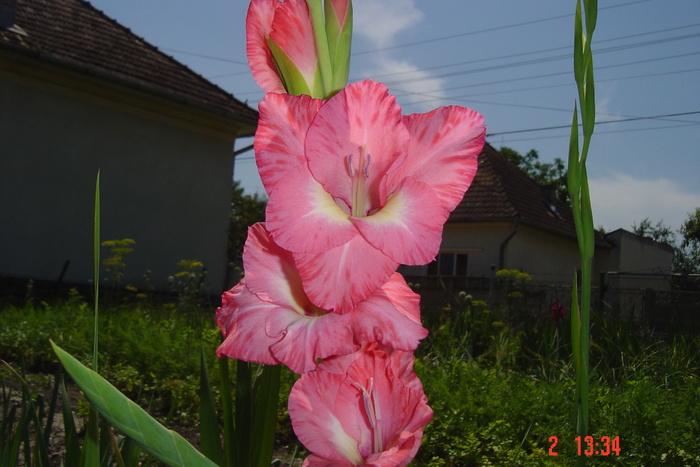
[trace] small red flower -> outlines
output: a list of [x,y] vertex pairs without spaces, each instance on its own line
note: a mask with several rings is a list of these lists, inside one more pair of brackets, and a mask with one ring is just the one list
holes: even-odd
[[565,311],[564,306],[561,302],[551,302],[551,317],[552,321],[556,323],[563,319],[565,315]]

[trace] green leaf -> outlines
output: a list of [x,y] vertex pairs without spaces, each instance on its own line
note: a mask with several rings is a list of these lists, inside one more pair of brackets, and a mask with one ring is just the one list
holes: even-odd
[[234,437],[237,465],[244,467],[249,467],[251,464],[252,454],[251,450],[252,444],[252,413],[253,407],[252,384],[252,376],[250,367],[250,363],[241,360],[237,360],[236,365],[236,387],[235,410],[235,435]]
[[226,467],[233,467],[235,458],[235,449],[234,440],[235,432],[233,420],[233,413],[232,392],[230,383],[229,368],[229,358],[219,358],[219,367],[221,383],[221,392],[224,427],[224,445],[225,463]]
[[99,375],[86,367],[73,357],[55,344],[50,342],[61,363],[92,404],[110,423],[136,442],[146,451],[159,460],[170,466],[195,467],[216,467],[215,463],[208,459],[178,434],[162,426],[141,408],[130,400]]
[[65,438],[64,440],[65,454],[66,452],[65,459],[66,465],[71,466],[78,465],[80,457],[80,447],[77,436],[77,432],[72,411],[71,410],[71,404],[66,387],[64,378],[62,376],[61,381],[62,392],[61,391]]
[[93,358],[92,369],[98,372],[98,339],[99,335],[98,330],[99,293],[100,265],[100,226],[101,222],[100,211],[100,171],[98,170],[96,180],[94,200],[94,214],[93,237],[93,256],[94,254],[93,264],[94,296],[95,294],[94,305],[94,324],[93,347]]
[[259,467],[268,467],[272,460],[275,431],[276,427],[280,385],[281,365],[263,365],[262,372],[257,376],[255,388],[255,404],[252,431],[255,442],[252,454],[253,461],[252,465]]
[[217,416],[207,369],[203,347],[200,347],[200,448],[203,454],[218,465],[223,466],[223,454]]

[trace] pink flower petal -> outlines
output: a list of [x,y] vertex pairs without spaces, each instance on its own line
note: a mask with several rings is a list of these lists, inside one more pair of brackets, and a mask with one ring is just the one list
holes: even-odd
[[416,349],[420,340],[427,336],[428,331],[420,325],[420,297],[409,288],[402,276],[398,273],[394,273],[389,281],[376,292],[359,304],[350,315],[353,319],[355,339],[359,342],[378,342],[396,349],[411,351]]
[[411,178],[406,178],[388,198],[381,210],[367,217],[350,219],[369,243],[399,263],[409,265],[417,265],[426,264],[433,260],[438,253],[442,235],[442,228],[448,216],[448,212],[441,207],[433,189],[426,184]]
[[295,311],[299,314],[303,314],[310,310],[312,306],[305,294],[291,253],[283,249],[273,242],[263,223],[257,223],[249,228],[243,254],[243,261],[245,272],[246,286],[249,291],[257,295],[262,300]]
[[292,63],[299,69],[310,89],[313,89],[313,84],[315,77],[318,61],[316,49],[316,43],[311,18],[306,0],[286,0],[282,3],[277,0],[277,4],[273,19],[270,37],[285,53]]
[[351,467],[354,465],[348,461],[344,461],[332,460],[324,459],[313,454],[310,454],[303,462],[302,467]]
[[315,305],[324,309],[342,313],[352,310],[356,305],[369,296],[389,279],[399,264],[367,243],[363,236],[357,235],[346,243],[322,253],[314,254],[293,254],[307,296]]
[[348,214],[341,209],[335,201],[311,175],[307,167],[302,164],[290,170],[277,184],[271,193],[266,212],[266,227],[276,243],[282,247],[295,253],[319,253],[341,245],[358,235],[357,231],[350,221]]
[[305,96],[292,96],[285,94],[267,93],[259,106],[260,116],[254,142],[256,161],[261,179],[268,195],[279,180],[292,168],[302,163],[306,163],[304,147],[307,132],[310,125],[324,101]]
[[[350,355],[326,360],[316,371],[304,374],[293,386],[289,399],[289,411],[293,427],[299,440],[317,457],[340,462],[348,461],[355,465],[407,465],[416,451],[422,435],[422,429],[433,416],[421,387],[406,385],[399,375],[405,374],[404,370],[394,366],[404,360],[393,358],[373,343]],[[342,360],[343,373],[325,371],[326,361]]]
[[359,451],[357,440],[347,433],[344,428],[341,419],[346,418],[351,414],[336,411],[336,399],[345,379],[344,375],[315,372],[303,374],[290,391],[288,408],[294,430],[298,438],[309,450],[323,458],[338,462],[347,462],[351,465],[357,465],[363,462]]
[[279,309],[269,314],[266,324],[266,333],[274,336],[278,335],[283,337],[271,346],[271,350],[275,358],[287,365],[292,371],[299,374],[310,371],[316,368],[316,360],[338,355],[342,355],[354,352],[360,347],[353,343],[353,337],[350,314],[343,315],[331,313],[320,316],[304,316],[289,310]]
[[246,21],[246,48],[248,60],[255,81],[267,92],[285,92],[284,86],[278,74],[273,57],[266,40],[271,32],[273,19],[279,0],[252,0],[249,6]]
[[360,195],[366,198],[364,212],[379,207],[384,201],[385,193],[381,192],[380,182],[390,166],[403,154],[409,135],[401,120],[401,109],[383,84],[369,81],[349,85],[324,104],[308,131],[306,141],[306,154],[312,174],[334,198],[341,199],[348,207],[357,204],[353,192],[354,185],[360,180],[363,184]]
[[450,213],[461,200],[472,181],[477,169],[477,158],[482,149],[485,139],[485,128],[482,116],[470,109],[454,106],[437,108],[429,113],[404,116],[403,121],[411,136],[407,159],[403,164],[394,166],[389,176],[389,189],[407,177],[412,177],[433,187],[438,195],[441,207]]
[[219,357],[226,356],[246,361],[272,365],[280,363],[274,357],[269,347],[280,338],[271,337],[262,332],[265,328],[265,321],[268,314],[278,308],[274,304],[260,300],[257,296],[246,289],[244,279],[231,290],[223,294],[223,303],[216,313],[217,322],[225,339],[216,351]]

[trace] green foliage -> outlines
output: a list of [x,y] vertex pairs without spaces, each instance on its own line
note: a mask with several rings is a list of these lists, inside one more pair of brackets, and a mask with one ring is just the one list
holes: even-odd
[[686,219],[679,230],[675,232],[669,227],[665,225],[660,221],[654,225],[648,217],[644,219],[638,224],[633,222],[632,229],[633,233],[646,238],[668,245],[674,249],[673,268],[673,273],[686,274],[700,274],[700,208],[696,208],[695,213],[689,213]]
[[54,350],[62,364],[74,380],[79,381],[81,388],[95,408],[114,426],[123,432],[155,457],[171,466],[217,466],[204,456],[178,434],[165,428],[149,415],[141,408],[130,400],[99,375],[85,366],[58,347],[53,345]]
[[[520,317],[508,308],[490,312],[484,304],[463,293],[457,297],[458,306],[445,307],[438,313],[424,313],[424,324],[431,332],[417,352],[416,370],[422,381],[434,414],[433,420],[425,429],[424,440],[413,466],[523,465],[527,466],[572,465],[576,457],[574,405],[574,371],[572,366],[568,316],[556,320],[550,313]],[[592,313],[591,349],[590,418],[593,436],[621,436],[622,456],[596,457],[589,459],[593,465],[618,465],[647,466],[649,460],[657,460],[660,465],[695,465],[700,453],[695,441],[700,435],[700,391],[700,341],[688,335],[662,341],[640,332],[633,324]],[[549,456],[550,436],[558,436],[557,457]]]
[[533,149],[523,155],[511,148],[503,146],[499,149],[499,153],[516,165],[531,178],[541,186],[551,189],[555,195],[557,200],[567,205],[570,203],[570,198],[567,188],[567,174],[564,161],[560,158],[555,158],[552,163],[541,162],[537,151]]
[[206,268],[202,262],[195,260],[180,260],[177,265],[181,270],[169,278],[173,290],[177,295],[177,303],[178,307],[184,310],[195,308],[200,305],[199,301],[200,299],[204,281],[206,277]]
[[[232,189],[231,212],[229,231],[228,261],[238,272],[238,276],[242,276],[242,254],[247,234],[248,227],[258,222],[264,221],[267,201],[256,194],[252,195],[245,194],[238,181],[234,181]],[[236,277],[236,281],[241,277]]]
[[[461,293],[454,306],[432,313],[424,312],[424,323],[432,332],[419,348],[416,366],[435,416],[425,430],[424,440],[414,466],[519,465],[568,465],[575,456],[573,407],[574,393],[567,318],[555,323],[548,313],[519,322],[508,309],[489,310],[486,304]],[[592,458],[594,465],[620,464],[642,467],[655,459],[662,465],[694,465],[699,454],[695,441],[700,435],[700,341],[687,335],[664,341],[646,337],[630,324],[592,314],[591,353],[591,436],[621,436],[622,457]],[[196,426],[199,408],[200,341],[210,370],[219,364],[213,354],[220,337],[211,319],[203,320],[202,330],[182,313],[165,307],[123,306],[101,310],[101,373],[118,388],[164,421],[169,410],[179,425]],[[0,353],[31,371],[54,372],[56,363],[48,348],[48,338],[59,340],[85,363],[90,362],[92,314],[82,301],[75,297],[71,303],[7,308],[0,312]],[[297,445],[284,403],[277,408],[276,447],[291,453]],[[210,371],[213,405],[221,407],[222,397],[219,371]],[[298,376],[282,368],[280,391],[286,395]],[[558,457],[549,456],[549,436],[559,436]],[[75,415],[85,417],[86,410]]]
[[[204,346],[208,367],[216,367],[216,358],[214,352],[219,342],[220,334],[214,323],[213,316],[192,318],[194,312],[184,313],[171,308],[138,306],[127,307],[123,306],[116,308],[103,308],[99,320],[101,374],[127,395],[138,399],[161,413],[167,412],[173,405],[178,406],[173,418],[180,423],[192,423],[195,419],[199,402],[198,392],[200,364],[198,357],[200,346]],[[51,339],[83,363],[91,362],[92,348],[93,316],[88,306],[83,302],[74,301],[63,304],[4,308],[0,313],[0,352],[6,360],[22,365],[27,371],[54,373],[57,361],[49,343]],[[211,376],[214,384],[218,384],[218,371]]]
[[135,245],[135,240],[128,238],[115,240],[108,240],[101,243],[101,247],[109,248],[109,256],[102,260],[102,265],[105,266],[108,276],[108,281],[112,287],[116,288],[121,286],[124,273],[124,269],[126,266],[125,257],[134,251],[133,245]]

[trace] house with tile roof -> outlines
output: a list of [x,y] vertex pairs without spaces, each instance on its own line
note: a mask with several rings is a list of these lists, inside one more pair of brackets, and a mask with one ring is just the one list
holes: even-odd
[[[533,284],[548,285],[570,284],[575,271],[580,269],[578,245],[571,208],[557,200],[553,191],[541,186],[487,143],[478,159],[479,168],[471,186],[445,225],[440,251],[436,261],[426,266],[406,268],[402,271],[409,276],[442,278],[442,283],[449,282],[452,290],[471,290],[488,287],[489,280],[497,270],[506,269],[523,271],[531,275]],[[634,267],[649,270],[664,268],[671,270],[672,252],[660,245],[642,250],[638,247],[642,240],[634,241],[624,236],[626,243],[620,241],[620,232],[615,231],[611,240],[597,232],[595,244],[594,277],[603,272],[626,270],[634,257]]]
[[0,15],[0,276],[86,284],[92,277],[92,234],[95,181],[99,170],[101,175],[102,240],[134,238],[136,250],[126,258],[124,283],[138,283],[147,269],[156,285],[167,287],[167,278],[178,271],[178,260],[196,259],[207,267],[206,289],[213,294],[220,293],[226,282],[227,235],[234,155],[233,144],[237,138],[255,134],[257,112],[128,30],[83,0],[1,0]]

